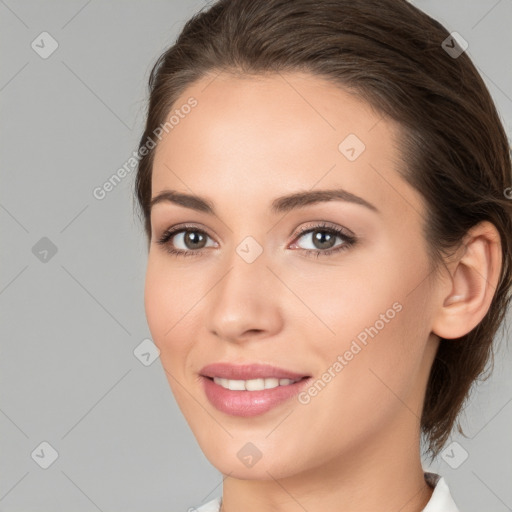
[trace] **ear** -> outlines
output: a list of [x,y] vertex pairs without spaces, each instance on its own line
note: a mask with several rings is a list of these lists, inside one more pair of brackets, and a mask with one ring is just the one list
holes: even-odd
[[433,322],[432,331],[441,338],[452,339],[464,336],[480,323],[488,311],[498,284],[502,262],[501,242],[499,233],[494,225],[487,221],[482,221],[468,231],[463,241],[462,254],[449,264],[450,275],[446,285],[442,289],[438,306]]

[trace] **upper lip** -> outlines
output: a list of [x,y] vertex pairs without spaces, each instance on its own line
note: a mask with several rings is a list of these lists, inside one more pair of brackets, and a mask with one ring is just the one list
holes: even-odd
[[200,374],[206,377],[214,378],[215,377],[224,378],[232,380],[247,380],[261,378],[272,378],[297,380],[308,376],[294,372],[288,370],[265,364],[250,364],[236,365],[224,362],[220,362],[207,365],[200,370]]

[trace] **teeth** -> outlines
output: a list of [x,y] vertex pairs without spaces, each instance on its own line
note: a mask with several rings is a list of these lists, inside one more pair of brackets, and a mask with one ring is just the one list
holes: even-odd
[[233,390],[239,390],[258,391],[266,389],[271,389],[276,387],[289,385],[298,381],[298,380],[270,378],[261,378],[246,380],[234,380],[216,377],[213,378],[214,382],[226,389]]

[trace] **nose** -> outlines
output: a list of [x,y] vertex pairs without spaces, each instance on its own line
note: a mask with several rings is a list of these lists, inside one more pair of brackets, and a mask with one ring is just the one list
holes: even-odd
[[281,307],[281,300],[283,296],[283,285],[275,275],[275,270],[270,271],[269,264],[264,252],[251,262],[235,252],[226,265],[227,269],[209,294],[209,304],[207,326],[211,333],[227,341],[236,343],[272,336],[282,328],[283,317]]

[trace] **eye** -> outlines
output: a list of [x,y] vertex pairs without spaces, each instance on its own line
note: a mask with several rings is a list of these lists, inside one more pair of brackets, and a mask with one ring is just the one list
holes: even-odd
[[[290,246],[293,248],[298,248],[307,256],[316,256],[333,254],[347,249],[354,245],[357,239],[350,231],[340,227],[334,227],[324,223],[302,228],[293,240],[308,239],[310,247],[305,247],[298,245],[296,241]],[[163,246],[168,253],[177,256],[200,256],[204,253],[203,249],[207,247],[215,246],[215,243],[206,246],[209,236],[205,231],[193,226],[184,226],[182,225],[171,228],[163,233],[163,235],[155,242]],[[341,243],[335,245],[337,239],[341,239]]]
[[[193,226],[178,226],[165,231],[161,237],[157,241],[157,243],[164,246],[167,252],[174,255],[181,256],[196,256],[202,254],[202,249],[206,247],[206,241],[209,236],[206,232]],[[175,244],[182,247],[175,248]]]
[[[296,239],[297,240],[302,238],[308,241],[309,247],[300,246],[295,241],[292,247],[297,246],[308,256],[313,256],[327,255],[348,249],[356,243],[356,238],[351,232],[339,227],[332,227],[324,223],[323,224],[301,229]],[[336,239],[340,239],[342,242],[335,246]]]

